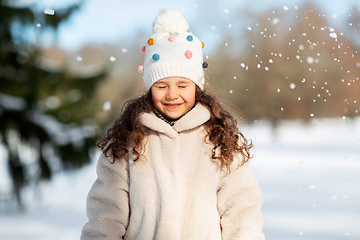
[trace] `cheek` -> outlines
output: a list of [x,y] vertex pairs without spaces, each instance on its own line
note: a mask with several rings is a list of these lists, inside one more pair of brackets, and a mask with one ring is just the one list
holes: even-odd
[[162,97],[160,93],[155,90],[154,92],[152,89],[152,99],[155,106],[161,101]]
[[196,97],[195,96],[195,90],[192,90],[183,95],[185,99],[184,100],[188,103],[193,105],[195,102]]

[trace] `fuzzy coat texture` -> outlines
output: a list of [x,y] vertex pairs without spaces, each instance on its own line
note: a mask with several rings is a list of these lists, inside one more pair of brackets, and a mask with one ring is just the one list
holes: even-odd
[[226,169],[220,169],[220,164],[211,160],[212,145],[204,141],[206,131],[204,124],[210,119],[210,112],[203,106],[198,104],[189,112],[176,122],[173,127],[157,117],[152,113],[144,113],[141,117],[141,123],[148,128],[148,133],[145,151],[145,157],[136,162],[117,159],[114,164],[110,163],[111,159],[102,154],[99,159],[97,167],[97,178],[88,195],[87,204],[87,212],[89,220],[82,230],[81,240],[119,240],[124,236],[124,240],[255,240],[265,240],[262,230],[262,215],[260,209],[262,202],[262,195],[257,182],[251,172],[249,161],[240,167],[243,158],[241,154],[235,155],[231,173],[226,175]]

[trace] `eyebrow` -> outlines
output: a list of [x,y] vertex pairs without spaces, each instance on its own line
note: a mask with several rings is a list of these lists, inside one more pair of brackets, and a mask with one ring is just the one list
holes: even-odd
[[191,84],[191,81],[180,81],[178,82],[176,83],[178,84]]
[[160,80],[161,81],[157,81],[153,84],[155,85],[156,84],[165,84],[167,83],[163,82]]

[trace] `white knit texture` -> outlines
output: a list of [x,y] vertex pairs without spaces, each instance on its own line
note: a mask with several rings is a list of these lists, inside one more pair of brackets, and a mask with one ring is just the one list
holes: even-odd
[[[153,22],[153,31],[157,32],[149,38],[153,38],[153,43],[147,43],[145,47],[146,49],[144,64],[144,78],[146,91],[148,91],[155,82],[161,79],[169,77],[183,77],[189,79],[199,86],[202,89],[204,89],[204,77],[202,43],[197,37],[187,31],[189,27],[185,19],[179,10],[167,10],[167,9],[160,12]],[[184,55],[188,50],[192,53],[191,57]],[[159,59],[153,58],[154,54],[159,57]]]
[[184,32],[188,31],[189,27],[189,26],[186,20],[180,11],[175,9],[164,9],[160,11],[158,15],[153,22],[153,32],[154,34],[158,33],[173,32]]

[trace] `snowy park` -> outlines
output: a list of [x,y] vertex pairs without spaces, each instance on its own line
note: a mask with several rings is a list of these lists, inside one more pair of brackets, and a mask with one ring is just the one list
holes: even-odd
[[[262,209],[264,217],[264,232],[267,240],[293,240],[297,239],[316,240],[355,240],[360,239],[360,193],[359,189],[360,179],[360,118],[352,119],[314,119],[307,123],[296,121],[284,121],[275,130],[265,121],[241,127],[242,131],[254,141],[254,157],[252,161],[253,173],[257,178],[264,197],[264,203]],[[51,182],[42,185],[39,195],[35,196],[29,193],[28,198],[30,207],[26,213],[20,213],[8,212],[1,207],[0,222],[0,239],[7,240],[74,240],[79,239],[81,229],[87,220],[85,209],[86,195],[96,178],[95,169],[96,159],[91,164],[78,172],[57,174]]]
[[153,20],[161,7],[181,10],[191,26],[189,32],[198,36],[202,46],[201,70],[205,73],[205,90],[218,91],[222,104],[227,102],[237,118],[240,131],[253,142],[251,165],[263,195],[263,231],[267,240],[360,240],[360,11],[360,0],[304,0],[248,1],[226,0],[140,1],[66,0],[62,1],[48,0],[0,0],[0,21],[0,240],[76,240],[80,238],[82,228],[87,221],[86,210],[87,195],[96,178],[96,165],[100,151],[96,146],[96,141],[102,138],[114,118],[128,99],[144,90],[143,63]]

